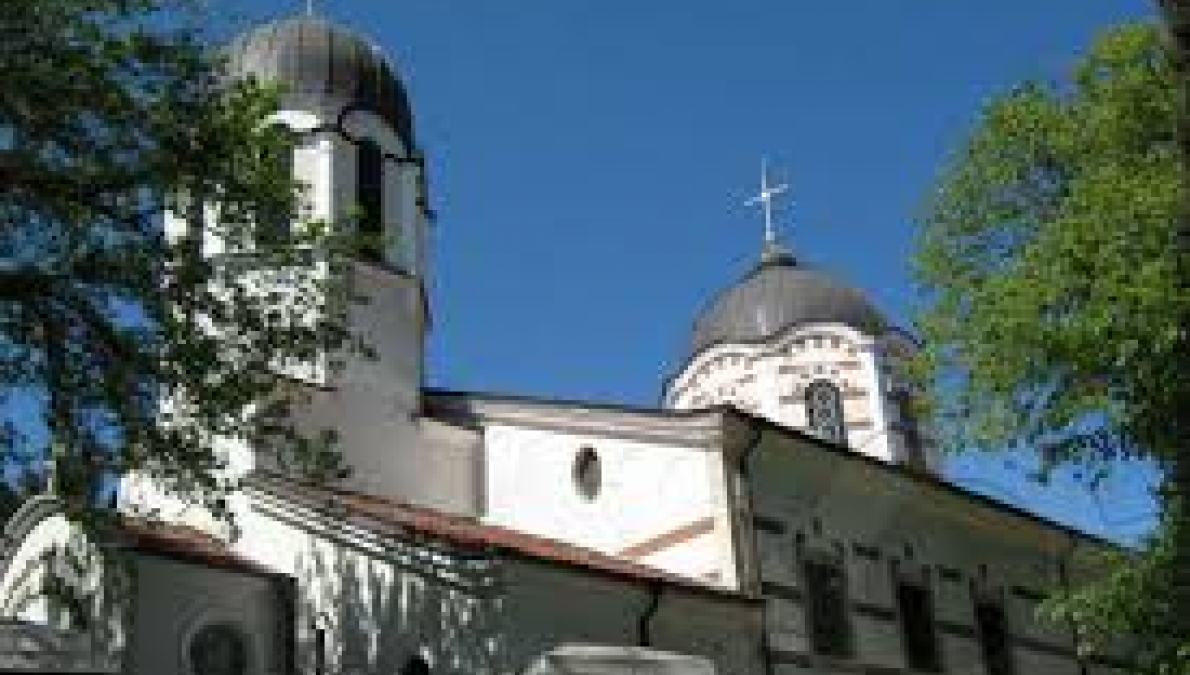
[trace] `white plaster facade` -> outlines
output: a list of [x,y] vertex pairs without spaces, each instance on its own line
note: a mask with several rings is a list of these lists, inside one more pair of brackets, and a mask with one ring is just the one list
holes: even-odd
[[[719,416],[710,414],[668,417],[642,411],[602,409],[547,402],[437,393],[430,396],[432,414],[462,424],[477,424],[483,436],[481,518],[485,522],[563,541],[632,560],[721,587],[738,588],[730,506]],[[598,487],[594,494],[583,494],[576,475],[580,456],[585,452],[597,458]]]

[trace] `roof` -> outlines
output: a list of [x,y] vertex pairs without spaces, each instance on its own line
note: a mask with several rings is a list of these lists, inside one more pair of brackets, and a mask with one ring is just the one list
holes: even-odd
[[753,343],[768,339],[796,326],[813,323],[839,323],[870,334],[883,333],[887,324],[881,314],[862,292],[838,281],[823,272],[800,265],[788,254],[766,251],[760,263],[740,281],[719,293],[695,321],[691,347],[692,356],[719,343]]
[[136,551],[197,563],[216,568],[268,576],[283,576],[270,569],[232,552],[225,543],[209,534],[188,526],[134,519],[127,519],[120,525],[120,532],[126,544]]
[[380,51],[364,38],[354,32],[316,16],[302,15],[278,19],[253,28],[237,37],[225,49],[229,70],[233,76],[255,76],[261,80],[279,83],[283,88],[283,104],[301,107],[328,104],[347,109],[370,111],[383,119],[397,132],[410,151],[415,149],[412,111],[404,86]]
[[[630,579],[690,586],[703,586],[698,581],[661,572],[657,569],[567,543],[480,522],[473,518],[455,515],[389,498],[339,489],[292,484],[286,484],[285,488],[295,490],[309,497],[321,497],[332,501],[340,513],[373,521],[389,534],[422,534],[457,546],[490,550],[494,548],[504,552],[591,569]],[[234,553],[225,542],[191,527],[130,519],[120,528],[131,547],[138,551],[182,559],[218,568],[273,575],[271,570]]]
[[697,580],[668,573],[648,566],[572,544],[482,522],[472,517],[456,515],[390,498],[334,488],[300,485],[274,477],[267,477],[257,474],[252,486],[264,489],[271,494],[289,493],[297,497],[314,498],[333,506],[339,512],[335,515],[365,519],[383,534],[396,535],[420,534],[460,547],[513,555],[532,560],[556,563],[583,568],[628,580],[684,587],[693,590],[744,598],[736,592],[707,585]]

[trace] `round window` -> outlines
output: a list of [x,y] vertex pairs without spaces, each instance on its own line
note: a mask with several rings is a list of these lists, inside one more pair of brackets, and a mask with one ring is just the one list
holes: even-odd
[[601,463],[598,455],[593,448],[584,445],[576,456],[573,468],[573,477],[576,488],[580,495],[588,500],[596,499],[601,487]]
[[196,675],[244,675],[248,670],[248,646],[242,633],[234,627],[226,624],[213,624],[201,628],[191,639],[187,654],[191,674]]

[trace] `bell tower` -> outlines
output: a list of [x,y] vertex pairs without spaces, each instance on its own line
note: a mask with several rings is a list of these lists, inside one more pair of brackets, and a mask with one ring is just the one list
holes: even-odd
[[426,335],[431,324],[426,290],[428,205],[424,159],[415,139],[412,110],[403,83],[379,49],[358,34],[309,12],[260,25],[235,39],[225,50],[231,74],[277,85],[282,93],[275,120],[293,135],[293,175],[305,187],[302,217],[348,231],[358,246],[343,271],[352,297],[336,306],[329,298],[326,311],[344,311],[348,331],[363,348],[324,355],[316,364],[303,364],[292,373],[296,386],[303,389],[300,404],[294,406],[295,424],[312,434],[329,429],[338,437],[336,448],[350,473],[345,486],[367,492],[407,497],[416,477],[404,461],[418,446]]

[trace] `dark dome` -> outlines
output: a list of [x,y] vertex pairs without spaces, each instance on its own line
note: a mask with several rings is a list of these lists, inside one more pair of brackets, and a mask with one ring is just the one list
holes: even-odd
[[315,16],[294,16],[273,21],[250,30],[233,40],[226,49],[229,69],[236,76],[254,75],[262,80],[278,82],[285,88],[283,100],[287,105],[303,106],[329,103],[347,108],[366,110],[378,115],[396,131],[411,151],[414,147],[412,113],[404,87],[378,49],[356,33]]
[[765,258],[753,271],[738,283],[721,292],[695,322],[692,346],[693,354],[719,343],[742,343],[755,342],[770,338],[792,327],[813,323],[840,323],[873,335],[885,332],[885,321],[877,310],[860,291],[835,281],[824,273],[800,266],[787,254],[773,254],[766,252]]

